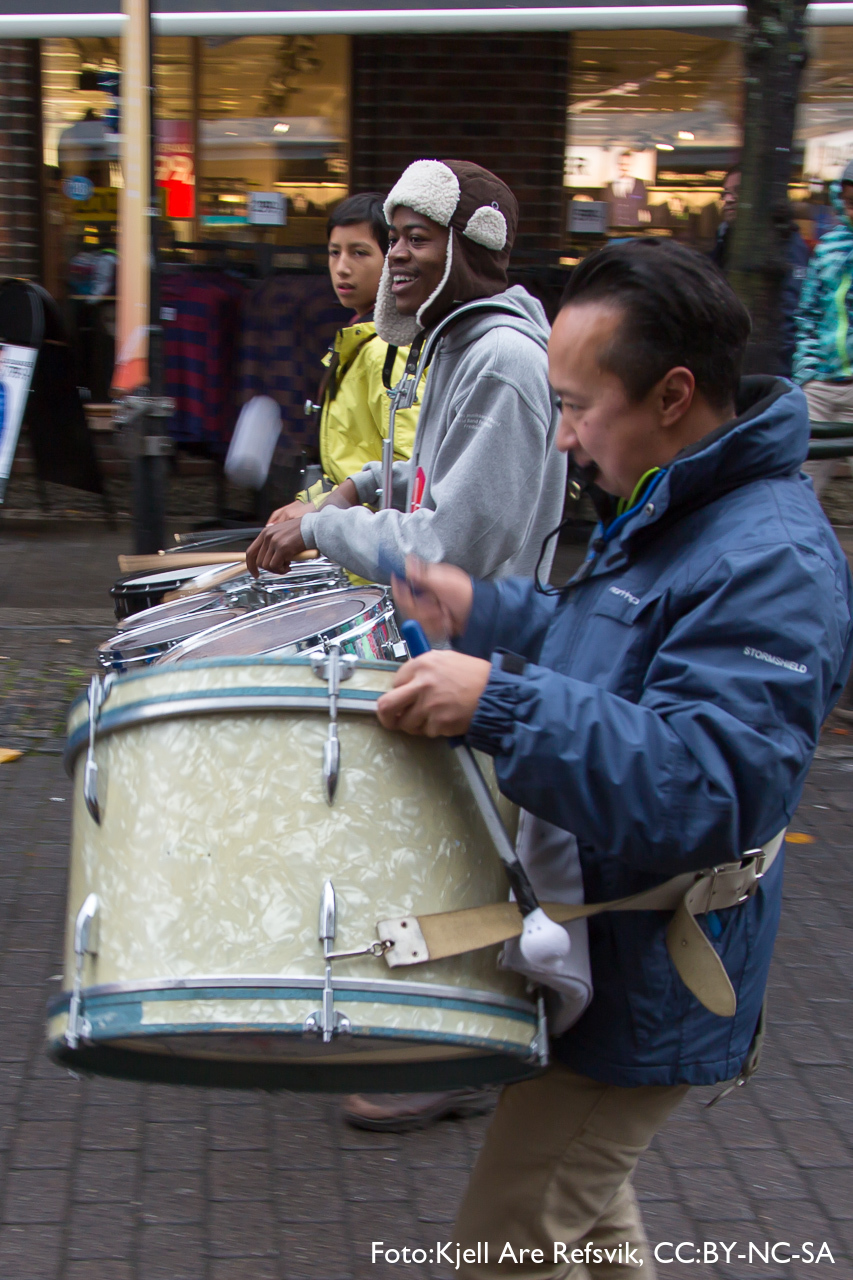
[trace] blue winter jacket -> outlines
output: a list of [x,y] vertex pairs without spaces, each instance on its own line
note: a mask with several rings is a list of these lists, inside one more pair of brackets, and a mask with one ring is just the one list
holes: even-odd
[[[851,661],[853,587],[845,558],[801,468],[810,430],[804,394],[784,379],[744,378],[736,418],[677,456],[633,511],[596,528],[586,564],[557,597],[541,595],[528,580],[476,584],[471,621],[457,645],[465,652],[492,659],[492,671],[467,737],[472,746],[492,754],[502,792],[532,813],[577,834],[587,902],[614,899],[659,884],[674,874],[729,861],[767,841],[788,824],[799,800],[823,720],[841,691]],[[589,922],[594,998],[582,1019],[554,1044],[554,1055],[577,1072],[618,1085],[709,1083],[733,1077],[743,1064],[759,1015],[780,911],[783,861],[780,854],[752,899],[699,921],[723,960],[737,995],[737,1013],[731,1020],[712,1014],[690,994],[671,964],[664,939],[670,913],[644,912],[601,915]]]

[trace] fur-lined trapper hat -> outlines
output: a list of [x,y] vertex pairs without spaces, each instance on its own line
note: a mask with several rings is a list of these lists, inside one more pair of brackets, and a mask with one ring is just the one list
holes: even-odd
[[508,288],[507,270],[518,221],[518,203],[507,185],[486,169],[468,161],[424,159],[409,165],[384,202],[386,220],[390,223],[395,210],[403,205],[450,229],[444,274],[437,288],[414,316],[400,316],[391,290],[389,268],[386,258],[375,307],[376,328],[381,340],[397,345],[410,344],[420,329],[429,328],[462,303],[504,292]]

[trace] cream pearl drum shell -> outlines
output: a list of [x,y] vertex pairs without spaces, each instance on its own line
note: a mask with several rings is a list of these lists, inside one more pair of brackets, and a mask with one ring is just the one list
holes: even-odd
[[[390,967],[374,954],[331,962],[334,1008],[352,1027],[327,1042],[304,1026],[321,1007],[325,968],[317,921],[324,881],[333,882],[337,908],[336,950],[352,950],[375,940],[377,920],[470,907],[506,898],[506,877],[448,742],[417,739],[383,730],[373,714],[377,698],[391,683],[397,664],[362,660],[342,687],[339,711],[341,773],[334,805],[327,804],[322,765],[329,718],[325,684],[304,657],[225,659],[154,668],[114,680],[100,714],[95,751],[101,824],[92,820],[83,799],[88,708],[82,699],[71,709],[66,759],[75,779],[64,993],[52,1003],[48,1033],[52,1055],[68,1065],[132,1077],[200,1083],[331,1090],[440,1088],[519,1078],[538,1069],[536,1009],[518,975],[497,968],[495,948],[410,968]],[[84,1036],[75,1050],[66,1045],[69,999],[75,969],[74,930],[77,913],[89,894],[98,895],[97,955],[86,954],[82,974]]]

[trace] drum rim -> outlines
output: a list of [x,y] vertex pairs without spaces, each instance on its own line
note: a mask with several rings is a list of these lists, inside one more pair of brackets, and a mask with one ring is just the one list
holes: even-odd
[[[155,698],[138,700],[111,711],[107,709],[100,714],[95,730],[95,742],[100,741],[126,729],[178,719],[216,714],[297,710],[308,711],[325,711],[328,704],[328,686],[318,684],[316,688],[297,686],[251,686],[244,688],[193,690],[160,695]],[[381,692],[373,690],[362,690],[344,687],[339,694],[339,711],[372,714]],[[84,720],[67,738],[63,754],[63,764],[70,777],[73,773],[75,760],[88,742],[89,722]],[[401,664],[378,660],[370,665],[377,669],[397,670]],[[144,674],[155,674],[149,666]],[[156,675],[163,674],[163,668],[157,668]],[[310,665],[309,660],[303,660],[303,665]]]
[[[152,623],[139,625],[116,633],[98,645],[96,651],[100,660],[116,651],[119,659],[123,661],[139,661],[141,655],[134,655],[127,657],[121,652],[122,648],[140,649],[139,641],[146,642],[146,635],[165,626],[167,621],[176,621],[182,617],[194,618],[200,613],[214,612],[218,609],[240,609],[238,616],[227,621],[236,621],[244,615],[261,611],[248,609],[238,604],[230,603],[227,596],[223,595],[219,598],[219,604],[211,603],[199,609],[188,608],[185,614],[179,614],[173,619],[156,620]],[[173,647],[189,637],[174,640],[171,644],[166,640],[153,641],[149,638],[146,643],[163,644],[168,648]],[[144,656],[150,662],[155,655],[145,654]],[[121,646],[116,644],[116,640],[123,642]],[[213,626],[205,630],[214,630]]]
[[[294,600],[278,602],[261,609],[250,611],[245,623],[264,617],[273,618],[272,610],[297,614],[302,610],[308,611],[312,607],[311,602],[323,597],[326,604],[329,596],[339,595],[344,597],[366,591],[379,592],[379,599],[373,604],[355,614],[352,618],[321,631],[282,643],[278,649],[273,648],[262,651],[258,656],[274,656],[276,652],[283,651],[298,646],[297,652],[307,652],[322,649],[326,640],[345,636],[370,623],[377,623],[395,614],[394,604],[388,588],[378,584],[368,584],[364,586],[339,588]],[[240,619],[218,624],[172,647],[189,654],[200,648],[205,641],[209,641],[214,632],[220,633]],[[170,650],[170,662],[174,662],[180,658]],[[357,626],[350,625],[359,619]],[[234,655],[244,657],[253,655]]]
[[[170,978],[110,983],[83,988],[80,995],[84,1001],[107,999],[111,996],[154,995],[165,992],[163,1002],[167,1003],[182,992],[193,993],[208,991],[223,993],[207,997],[227,999],[284,998],[278,993],[282,990],[300,991],[293,999],[311,998],[324,987],[324,978],[300,975],[294,977],[255,975],[236,976],[204,975],[196,978]],[[538,1012],[536,1002],[451,985],[387,979],[332,977],[333,989],[343,998],[364,991],[370,996],[413,997],[436,1000],[444,1004],[455,1002],[493,1007],[501,1017],[517,1015],[514,1020],[538,1023]],[[57,1016],[68,1009],[72,992],[64,990],[52,997],[48,1005],[48,1017]],[[393,999],[378,1002],[393,1003]]]

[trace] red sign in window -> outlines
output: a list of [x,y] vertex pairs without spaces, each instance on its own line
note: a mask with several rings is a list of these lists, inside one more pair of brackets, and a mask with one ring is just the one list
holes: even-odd
[[195,215],[195,171],[191,127],[189,121],[171,120],[158,121],[156,183],[166,191],[166,217],[178,219],[192,219]]

